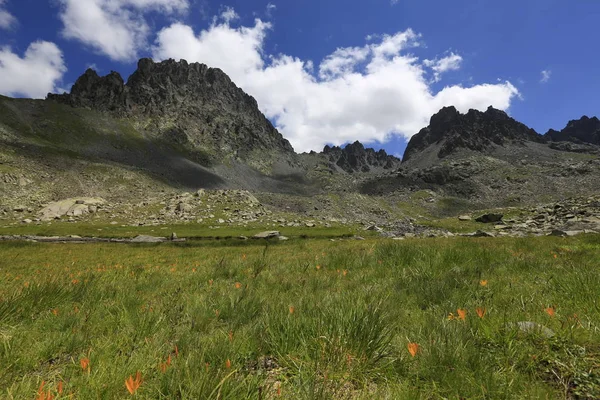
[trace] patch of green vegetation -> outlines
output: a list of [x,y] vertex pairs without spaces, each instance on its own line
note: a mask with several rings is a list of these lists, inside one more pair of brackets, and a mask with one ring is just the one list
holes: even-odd
[[474,208],[472,203],[465,199],[452,197],[446,197],[438,200],[436,210],[436,214],[443,217],[446,216],[454,216],[462,213],[469,212]]
[[[271,245],[255,242],[204,242],[155,245],[0,243],[0,377],[1,398],[31,399],[41,387],[55,397],[61,387],[63,397],[116,399],[130,397],[124,381],[140,372],[141,382],[134,397],[196,399],[296,399],[577,398],[600,397],[600,339],[598,335],[600,282],[597,267],[600,237],[591,235],[571,238],[407,240],[403,242],[306,240]],[[524,320],[552,330],[552,337],[517,328]]]

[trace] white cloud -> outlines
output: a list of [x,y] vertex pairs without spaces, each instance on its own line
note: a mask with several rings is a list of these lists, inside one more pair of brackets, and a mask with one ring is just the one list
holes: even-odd
[[544,70],[542,71],[541,72],[541,76],[540,83],[546,83],[550,80],[552,73],[552,71],[550,70]]
[[434,94],[427,77],[429,67],[439,73],[458,68],[462,57],[453,54],[441,59],[425,63],[409,53],[409,49],[419,46],[420,36],[410,29],[393,35],[371,36],[369,43],[359,47],[338,48],[314,67],[310,60],[303,60],[286,54],[264,55],[264,42],[271,25],[256,19],[253,26],[232,27],[223,17],[224,22],[215,22],[207,29],[196,34],[191,27],[178,23],[159,31],[153,52],[154,58],[160,60],[170,58],[199,62],[224,70],[234,82],[256,98],[262,111],[272,120],[297,151],[320,150],[327,143],[339,145],[356,140],[364,142],[385,141],[394,133],[409,138],[428,123],[430,116],[446,105],[455,105],[462,113],[471,108],[484,110],[490,105],[506,110],[519,91],[509,82],[477,85],[468,87],[450,86]]
[[460,55],[453,53],[449,55],[440,59],[429,60],[427,59],[423,61],[423,65],[430,68],[434,71],[434,76],[433,81],[438,83],[441,79],[441,76],[444,72],[456,70],[460,69],[463,59]]
[[[228,24],[233,21],[239,19],[239,16],[232,7],[225,7],[224,11],[221,13],[220,18],[222,18],[225,23]],[[216,18],[215,21],[216,23]]]
[[23,57],[16,54],[8,47],[0,48],[0,93],[10,96],[25,96],[35,98],[44,98],[47,93],[55,91],[57,83],[60,82],[66,70],[61,50],[54,43],[43,41],[38,41],[30,44]]
[[266,15],[269,17],[271,17],[273,12],[275,11],[277,7],[276,5],[272,3],[268,3],[266,9]]
[[14,16],[4,9],[4,6],[6,2],[5,0],[0,0],[0,29],[4,29],[7,30],[11,29],[17,24],[17,20]]
[[139,51],[147,48],[147,39],[150,29],[144,17],[147,12],[158,11],[166,15],[186,12],[189,6],[188,0],[59,0],[61,7],[60,18],[63,24],[63,29],[62,33],[65,38],[77,40],[114,60],[123,61],[131,61],[137,59]]

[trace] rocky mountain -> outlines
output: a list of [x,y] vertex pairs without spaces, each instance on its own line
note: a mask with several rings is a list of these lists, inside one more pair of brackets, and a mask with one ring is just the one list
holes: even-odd
[[330,170],[335,171],[339,169],[350,174],[355,173],[367,173],[382,170],[392,170],[400,166],[401,160],[396,157],[389,155],[383,149],[376,151],[372,148],[365,148],[363,144],[358,141],[356,141],[343,147],[326,145],[321,153],[311,152],[308,156],[319,156],[330,166]]
[[89,108],[133,121],[135,126],[142,134],[193,150],[200,150],[212,160],[221,161],[225,158],[239,159],[269,174],[272,165],[279,162],[294,163],[295,155],[292,147],[261,112],[255,99],[236,86],[223,71],[198,63],[169,60],[158,63],[146,58],[139,61],[137,70],[125,81],[116,71],[102,77],[89,68],[76,82],[68,94],[57,95],[49,94],[47,100],[79,108]]
[[462,114],[451,106],[442,109],[436,114],[431,117],[429,126],[423,129],[411,138],[403,157],[403,162],[408,162],[418,158],[433,158],[442,159],[464,149],[484,153],[489,152],[495,148],[513,145],[521,145],[526,142],[543,143],[547,141],[532,129],[508,116],[505,112],[490,107],[484,112],[471,109],[468,113]]
[[[422,232],[406,224],[425,218],[447,216],[493,207],[533,206],[576,196],[588,196],[600,193],[600,147],[598,143],[599,119],[586,117],[569,123],[565,129],[541,135],[492,106],[484,112],[473,110],[461,115],[454,107],[446,107],[431,117],[430,124],[411,139],[402,161],[382,150],[376,151],[356,142],[343,147],[327,146],[320,152],[298,154],[259,110],[257,102],[234,84],[221,70],[194,63],[142,59],[126,82],[116,71],[101,77],[91,69],[79,78],[68,94],[49,95],[46,100],[14,99],[0,96],[0,205],[0,218],[17,225],[26,220],[30,223],[52,223],[39,215],[39,210],[67,199],[74,204],[58,219],[95,220],[100,213],[105,222],[160,225],[167,223],[203,223],[215,225],[257,222],[279,226],[312,226],[339,223],[387,226],[396,231]],[[255,210],[231,193],[242,190],[253,194],[262,206]],[[200,188],[210,190],[209,196],[190,196]],[[102,199],[98,204],[86,204],[87,199]]]
[[571,142],[579,144],[587,144],[600,145],[600,120],[596,117],[591,118],[584,116],[578,120],[573,120],[569,121],[566,127],[560,131],[558,131],[551,129],[544,136],[550,140],[556,142],[562,141]]

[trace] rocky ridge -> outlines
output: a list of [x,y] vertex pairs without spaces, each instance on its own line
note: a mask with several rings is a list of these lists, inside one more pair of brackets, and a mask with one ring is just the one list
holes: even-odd
[[510,144],[518,144],[528,141],[543,143],[545,139],[539,135],[532,129],[508,116],[505,112],[490,107],[484,112],[471,109],[467,114],[461,114],[454,106],[442,108],[439,112],[431,117],[429,126],[423,129],[411,138],[403,157],[403,163],[418,157],[421,152],[431,147],[435,147],[437,157],[441,159],[461,149],[467,149],[479,152],[485,152],[496,146],[502,146]]
[[573,120],[569,121],[566,127],[560,131],[558,131],[551,129],[544,135],[550,140],[556,142],[572,142],[578,144],[585,144],[600,145],[600,120],[596,117],[591,118],[584,116],[578,120]]
[[349,173],[360,172],[369,172],[373,169],[381,168],[379,169],[391,170],[397,168],[400,164],[401,160],[396,157],[387,154],[383,149],[376,151],[371,148],[365,148],[359,141],[349,144],[342,148],[338,146],[325,146],[321,154],[327,158],[329,162],[339,167],[344,171]]
[[88,108],[108,113],[116,117],[137,120],[137,127],[145,134],[180,146],[205,152],[212,161],[228,157],[245,161],[266,172],[276,162],[295,163],[295,154],[292,147],[261,112],[255,99],[236,86],[224,72],[216,68],[210,68],[204,64],[170,60],[155,63],[150,59],[140,59],[137,70],[126,81],[115,71],[102,78],[90,68],[77,80],[68,94],[48,94],[47,100],[79,108]]

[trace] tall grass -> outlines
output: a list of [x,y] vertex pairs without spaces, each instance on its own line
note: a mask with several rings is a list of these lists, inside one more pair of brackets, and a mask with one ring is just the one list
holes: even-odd
[[[95,399],[149,398],[178,399],[292,399],[593,398],[600,396],[600,316],[599,237],[588,236],[573,238],[493,239],[440,239],[403,241],[297,241],[266,247],[260,243],[215,243],[142,245],[0,243],[0,397],[10,399],[35,399],[41,384],[57,398]],[[128,392],[124,381],[139,370],[144,381],[133,396]],[[414,358],[407,349],[408,343],[419,344]],[[521,329],[520,321],[540,329]],[[89,360],[89,371],[80,365],[82,359]],[[467,313],[463,321],[458,317],[458,309]],[[542,328],[551,329],[554,335],[545,335]]]

